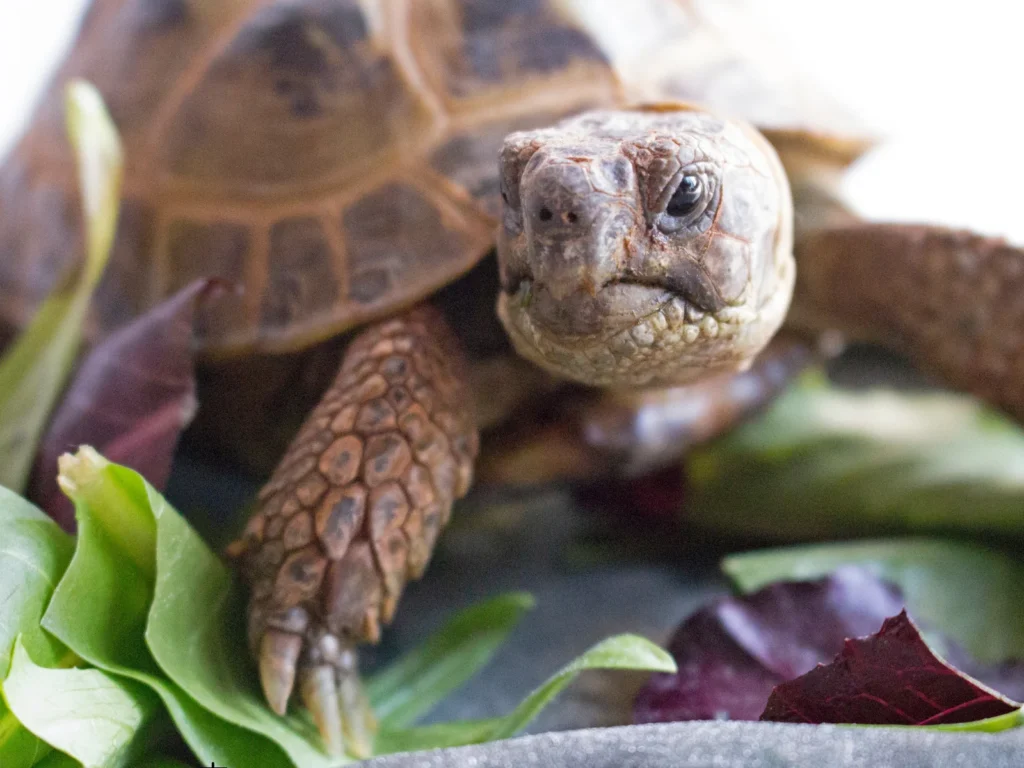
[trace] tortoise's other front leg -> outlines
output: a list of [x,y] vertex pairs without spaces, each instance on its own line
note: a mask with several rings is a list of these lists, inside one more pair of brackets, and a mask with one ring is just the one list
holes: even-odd
[[798,263],[796,292],[790,318],[793,323],[811,329],[835,329],[846,332],[851,339],[880,343],[905,354],[921,368],[948,385],[984,399],[1024,422],[1024,251],[999,239],[932,226],[861,223],[818,230],[798,240],[796,250]]
[[745,372],[715,374],[702,381],[677,387],[627,390],[571,390],[564,393],[554,407],[512,429],[502,429],[496,439],[486,439],[477,468],[477,484],[501,486],[529,486],[558,481],[597,482],[634,478],[657,472],[681,460],[687,452],[757,415],[779,395],[798,374],[819,360],[817,353],[798,336],[779,335]]
[[258,663],[263,692],[275,713],[284,714],[297,683],[302,700],[315,719],[329,751],[338,755],[345,748],[355,756],[366,757],[372,745],[373,720],[359,683],[355,649],[358,643],[377,642],[382,625],[391,621],[406,583],[423,575],[439,533],[449,519],[453,505],[471,486],[478,441],[462,352],[440,313],[426,305],[362,331],[347,349],[337,378],[304,424],[259,497],[259,508],[228,553],[237,558],[251,591],[248,620],[249,646]]

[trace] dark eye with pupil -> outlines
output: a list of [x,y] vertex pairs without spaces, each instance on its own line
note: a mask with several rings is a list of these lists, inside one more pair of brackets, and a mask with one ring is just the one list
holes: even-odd
[[703,186],[700,178],[692,175],[684,176],[669,202],[666,211],[669,216],[676,217],[682,217],[692,212],[700,202],[703,194]]

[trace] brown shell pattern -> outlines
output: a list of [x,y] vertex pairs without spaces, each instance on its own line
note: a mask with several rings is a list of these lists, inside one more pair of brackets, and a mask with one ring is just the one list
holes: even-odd
[[256,649],[269,621],[275,624],[298,608],[332,633],[358,642],[376,642],[382,625],[390,622],[406,583],[423,575],[438,536],[450,517],[453,502],[469,490],[478,443],[461,354],[439,312],[423,306],[396,319],[368,328],[352,342],[334,385],[307,420],[259,498],[259,507],[234,550],[251,587],[250,644]]
[[108,333],[197,277],[220,276],[244,290],[204,308],[198,330],[200,347],[213,354],[292,351],[407,308],[464,273],[493,247],[499,196],[497,152],[508,131],[541,126],[584,107],[617,103],[616,76],[592,35],[553,0],[384,0],[233,0],[93,0],[91,12],[24,138],[0,171],[0,318],[20,326],[82,250],[75,169],[63,126],[63,86],[71,76],[87,79],[99,88],[125,141],[124,201],[112,257],[97,296],[89,335]]

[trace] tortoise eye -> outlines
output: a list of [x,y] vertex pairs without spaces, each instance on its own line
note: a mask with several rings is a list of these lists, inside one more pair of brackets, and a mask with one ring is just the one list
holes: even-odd
[[517,192],[513,187],[513,183],[503,175],[500,179],[500,192],[501,198],[505,206],[511,208],[517,208],[519,202]]
[[503,202],[502,211],[502,218],[506,230],[513,234],[519,234],[522,230],[522,214],[513,202],[511,191],[503,178],[500,185],[501,198]]
[[703,197],[704,187],[700,177],[693,175],[686,175],[682,179],[669,201],[665,212],[672,217],[685,217],[692,213],[700,203]]

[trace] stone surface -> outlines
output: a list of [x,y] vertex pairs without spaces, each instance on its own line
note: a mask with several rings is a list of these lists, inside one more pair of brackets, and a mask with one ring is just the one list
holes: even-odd
[[644,768],[964,768],[1019,768],[1024,762],[1024,734],[1012,731],[1002,735],[949,733],[907,729],[858,729],[824,726],[802,726],[762,723],[727,723],[705,722],[550,733],[473,747],[387,757],[361,763],[366,768]]

